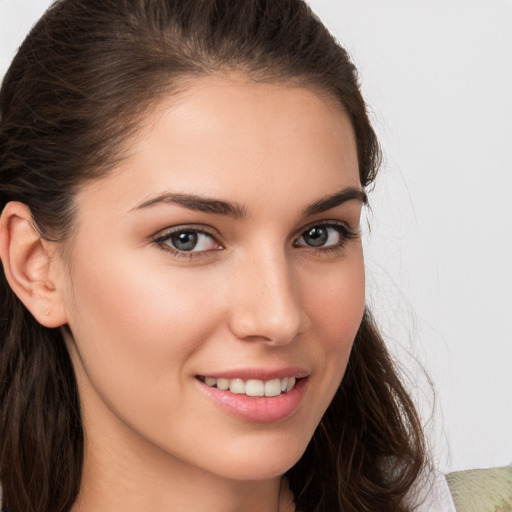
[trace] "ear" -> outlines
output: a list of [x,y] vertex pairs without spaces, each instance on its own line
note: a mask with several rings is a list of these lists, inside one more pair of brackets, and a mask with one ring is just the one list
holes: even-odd
[[59,260],[52,258],[56,253],[56,244],[43,239],[34,226],[30,209],[24,204],[17,202],[9,202],[5,207],[0,218],[0,256],[6,278],[13,291],[32,314],[39,323],[46,327],[53,328],[61,326],[67,323],[67,317],[60,291],[51,278],[51,274],[55,275],[55,266],[61,266]]

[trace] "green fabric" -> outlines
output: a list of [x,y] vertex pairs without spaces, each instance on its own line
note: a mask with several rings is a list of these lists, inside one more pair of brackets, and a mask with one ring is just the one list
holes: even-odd
[[457,512],[512,512],[512,467],[508,466],[501,468],[496,468],[480,470],[470,470],[451,473],[447,475],[447,479],[453,498]]

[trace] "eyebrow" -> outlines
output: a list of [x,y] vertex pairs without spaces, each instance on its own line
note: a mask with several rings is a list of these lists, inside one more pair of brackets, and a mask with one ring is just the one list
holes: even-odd
[[[148,200],[142,203],[133,209],[136,211],[160,204],[176,204],[181,206],[190,210],[227,216],[239,219],[246,216],[246,209],[239,204],[192,194],[170,193],[164,193],[156,197]],[[363,190],[353,187],[348,187],[340,191],[317,201],[306,207],[302,212],[302,216],[305,217],[324,212],[351,200],[356,200],[364,204],[368,203],[367,195]]]
[[164,193],[154,198],[144,202],[134,209],[139,210],[159,204],[176,204],[188,209],[202,212],[228,216],[236,218],[243,218],[246,214],[245,208],[237,204],[215,199],[190,194],[170,193]]
[[367,206],[368,202],[368,198],[366,194],[363,190],[353,187],[348,187],[340,191],[317,201],[307,207],[303,210],[302,215],[305,217],[311,216],[315,214],[321,213],[336,207],[350,200],[356,200]]

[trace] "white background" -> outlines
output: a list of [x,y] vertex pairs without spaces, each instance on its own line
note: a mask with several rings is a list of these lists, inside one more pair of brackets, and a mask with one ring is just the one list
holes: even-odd
[[[409,385],[419,401],[438,465],[444,470],[503,465],[512,462],[512,104],[512,0],[310,0],[311,5],[352,56],[359,69],[364,94],[371,107],[373,122],[383,145],[385,159],[375,191],[371,195],[372,212],[367,214],[372,230],[366,237],[369,300],[393,352],[406,368]],[[50,2],[46,0],[0,0],[0,77],[4,73],[13,54],[31,25]],[[416,359],[426,368],[436,388],[435,413],[431,414],[432,393]]]

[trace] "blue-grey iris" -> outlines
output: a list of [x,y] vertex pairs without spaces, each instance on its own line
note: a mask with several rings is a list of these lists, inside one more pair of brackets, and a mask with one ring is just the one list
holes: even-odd
[[313,246],[324,246],[328,239],[328,230],[323,227],[313,227],[303,234],[303,238],[306,244]]
[[193,250],[196,246],[198,241],[198,234],[194,232],[182,232],[172,236],[171,239],[173,246],[177,249],[183,251],[189,251]]

